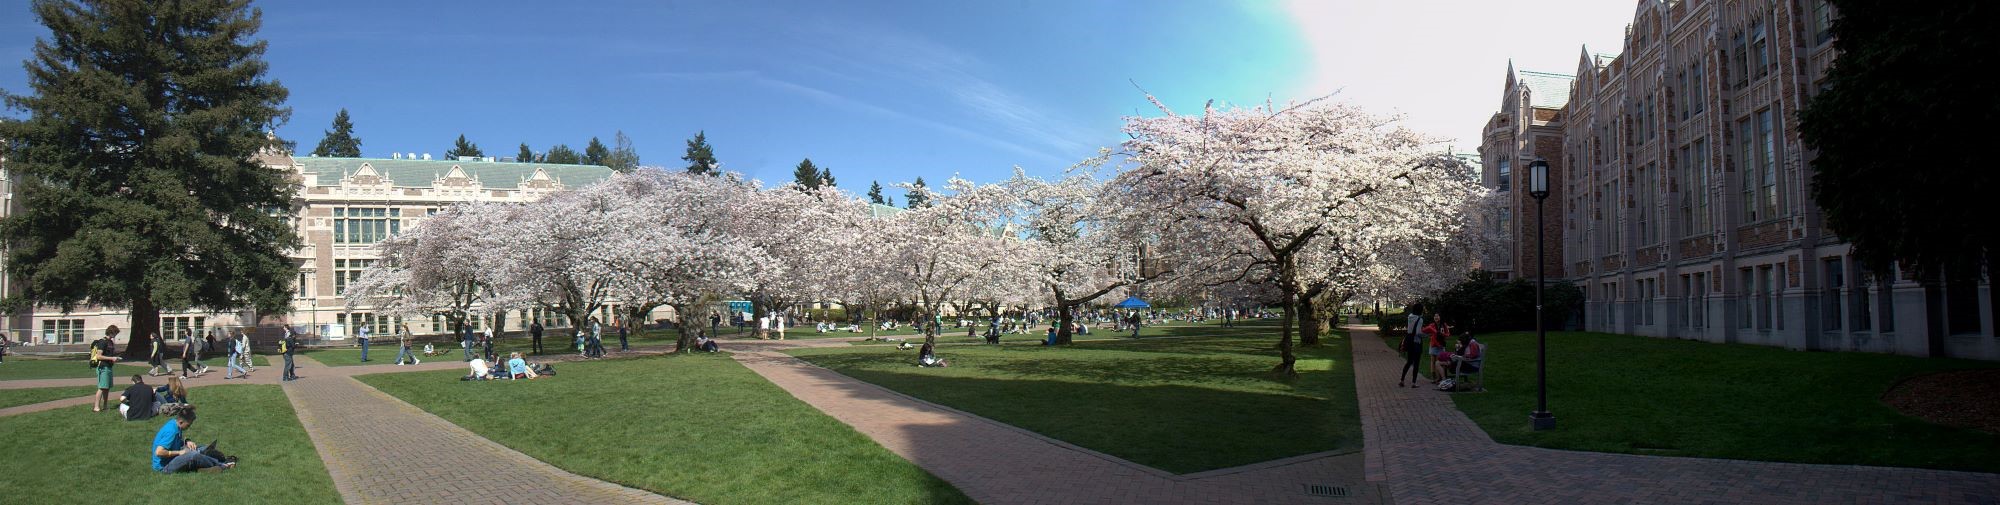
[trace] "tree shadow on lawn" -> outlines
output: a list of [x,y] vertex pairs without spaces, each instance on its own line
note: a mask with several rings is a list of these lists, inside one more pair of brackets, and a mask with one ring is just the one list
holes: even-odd
[[[907,372],[847,368],[840,373],[870,383],[1144,465],[1179,474],[1233,467],[1316,452],[1360,449],[1362,439],[1354,403],[1296,395],[1264,393],[1183,385],[1131,385],[1053,380],[1004,379],[944,376],[928,372],[952,370],[948,368]],[[966,431],[928,426],[909,432],[916,440],[915,449],[952,446],[956,437],[970,436]],[[919,454],[911,460],[963,458],[969,454],[941,453],[934,455]],[[858,396],[880,395],[873,389],[842,385]],[[1186,369],[1172,374],[1193,373]]]

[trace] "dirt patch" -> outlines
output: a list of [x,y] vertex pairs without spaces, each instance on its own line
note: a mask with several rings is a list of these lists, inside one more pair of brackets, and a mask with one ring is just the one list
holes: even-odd
[[2000,369],[1989,369],[1938,373],[1910,378],[1897,385],[1883,395],[1883,401],[1903,413],[1939,424],[2000,434]]

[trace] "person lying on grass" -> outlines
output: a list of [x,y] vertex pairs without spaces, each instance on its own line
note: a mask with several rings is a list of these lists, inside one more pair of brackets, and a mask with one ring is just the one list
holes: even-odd
[[236,466],[234,461],[224,461],[210,455],[200,452],[194,443],[185,439],[185,433],[196,420],[195,409],[190,406],[182,408],[176,417],[166,422],[157,433],[153,445],[151,466],[157,472],[168,474],[212,468],[228,469]]

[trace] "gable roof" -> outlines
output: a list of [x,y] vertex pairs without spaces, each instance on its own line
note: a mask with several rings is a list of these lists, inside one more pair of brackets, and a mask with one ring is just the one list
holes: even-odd
[[1574,76],[1555,73],[1523,70],[1518,72],[1519,76],[1518,84],[1529,89],[1531,107],[1537,108],[1556,109],[1562,108],[1567,102],[1570,96],[1571,82],[1575,80]]
[[517,189],[521,181],[535,178],[538,171],[545,173],[547,178],[557,180],[567,187],[580,187],[609,178],[614,171],[604,166],[534,163],[364,158],[296,157],[295,162],[302,172],[318,173],[320,186],[338,186],[345,176],[359,172],[365,166],[393,183],[395,187],[428,188],[444,174],[469,176],[479,181],[484,189]]

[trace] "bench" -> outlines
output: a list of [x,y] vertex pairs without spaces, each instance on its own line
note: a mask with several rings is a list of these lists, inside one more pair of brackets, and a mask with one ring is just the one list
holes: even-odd
[[[1490,355],[1491,350],[1490,346],[1482,345],[1480,351],[1481,357],[1477,359],[1463,360],[1453,365],[1452,376],[1453,383],[1461,387],[1466,386],[1466,377],[1476,377],[1475,382],[1478,386],[1470,390],[1477,391],[1485,391],[1483,382],[1484,362]],[[1467,372],[1468,367],[1475,369]]]

